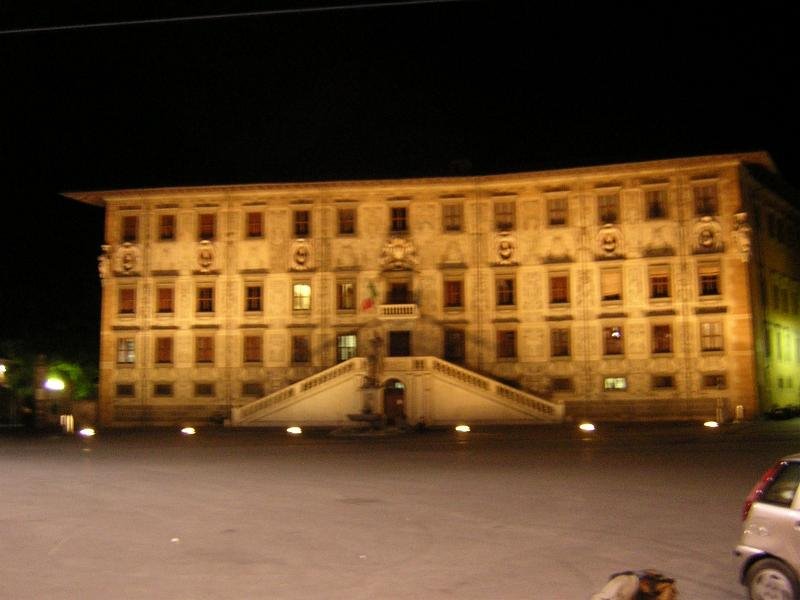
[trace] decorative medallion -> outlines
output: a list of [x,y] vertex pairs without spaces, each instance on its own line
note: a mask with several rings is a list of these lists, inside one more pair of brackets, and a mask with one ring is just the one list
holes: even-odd
[[518,264],[515,259],[516,249],[516,239],[509,233],[498,233],[495,241],[496,259],[495,264],[500,265],[509,265]]
[[409,239],[396,237],[387,241],[384,245],[381,256],[381,264],[384,269],[389,269],[396,270],[413,268],[418,262],[415,249],[413,244]]
[[204,273],[208,272],[213,268],[216,256],[215,255],[215,249],[212,243],[208,240],[202,240],[198,246],[198,263],[200,267],[200,271]]
[[739,212],[734,215],[734,230],[733,234],[742,262],[749,262],[750,256],[752,230],[748,222],[748,216],[746,212]]
[[599,256],[607,258],[623,256],[623,242],[621,230],[612,224],[605,224],[600,229],[597,236],[597,243]]
[[125,274],[131,274],[138,271],[139,265],[140,251],[138,247],[128,242],[123,243],[115,254],[117,263],[116,266],[118,271]]
[[311,269],[313,265],[312,256],[312,250],[309,242],[305,239],[298,239],[293,242],[290,255],[291,257],[291,261],[290,270],[297,271],[306,271]]
[[705,216],[700,218],[696,225],[694,230],[695,236],[695,252],[718,252],[723,250],[723,247],[720,224],[711,217]]

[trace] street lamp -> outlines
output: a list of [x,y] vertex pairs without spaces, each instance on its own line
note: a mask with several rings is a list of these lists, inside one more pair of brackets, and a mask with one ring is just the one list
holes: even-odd
[[53,391],[62,391],[65,389],[66,385],[63,379],[58,377],[52,376],[48,377],[43,386],[48,390]]

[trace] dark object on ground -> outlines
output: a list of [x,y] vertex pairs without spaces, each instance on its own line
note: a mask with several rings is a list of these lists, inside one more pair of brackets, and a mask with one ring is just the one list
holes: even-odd
[[778,406],[774,407],[765,413],[765,417],[772,420],[784,420],[796,417],[800,415],[800,406],[793,405],[791,406]]
[[674,600],[678,598],[678,593],[674,579],[666,577],[662,574],[654,570],[646,570],[636,572],[628,571],[612,575],[609,581],[600,592],[593,595],[591,600]]

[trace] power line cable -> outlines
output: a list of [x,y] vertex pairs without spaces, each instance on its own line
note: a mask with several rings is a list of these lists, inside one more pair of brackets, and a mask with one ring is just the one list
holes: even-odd
[[0,35],[65,31],[128,26],[213,20],[294,14],[329,12],[351,10],[401,7],[415,5],[444,4],[449,3],[463,2],[466,0],[402,0],[397,2],[377,2],[358,4],[299,8],[277,9],[231,13],[140,19],[124,21],[111,21],[95,23],[84,23],[69,25],[60,25],[0,30]]

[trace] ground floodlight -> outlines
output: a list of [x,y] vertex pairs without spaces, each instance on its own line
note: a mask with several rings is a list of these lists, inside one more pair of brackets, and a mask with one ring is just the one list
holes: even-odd
[[591,432],[595,431],[596,428],[594,424],[589,422],[583,422],[579,425],[579,429],[585,432]]
[[302,430],[299,426],[293,426],[286,429],[287,433],[294,435],[297,435],[302,434]]
[[185,435],[194,435],[196,432],[195,428],[191,427],[185,427],[181,429],[181,433]]
[[471,430],[471,429],[468,425],[462,424],[455,427],[456,431],[464,433],[472,431]]
[[86,428],[83,428],[78,432],[80,436],[86,437],[90,437],[94,436],[96,432],[95,431],[94,429],[89,427],[84,427]]

